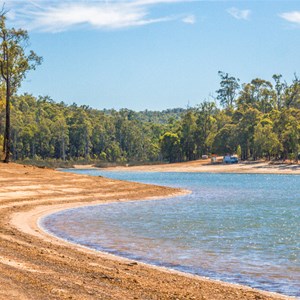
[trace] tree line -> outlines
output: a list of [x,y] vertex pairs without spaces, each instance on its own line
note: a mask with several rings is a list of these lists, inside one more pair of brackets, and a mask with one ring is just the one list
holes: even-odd
[[[148,111],[136,112],[128,109],[114,110],[97,110],[85,105],[80,106],[54,102],[50,97],[37,97],[27,94],[12,97],[11,102],[11,152],[13,160],[23,160],[27,158],[42,159],[76,160],[80,159],[113,162],[154,162],[161,161],[178,162],[199,159],[202,155],[236,153],[243,160],[266,158],[267,159],[283,159],[298,160],[300,136],[300,81],[296,75],[290,84],[283,81],[281,75],[273,75],[273,83],[262,79],[255,79],[248,83],[240,84],[238,79],[220,71],[220,87],[216,92],[214,101],[205,101],[193,108],[159,111]],[[4,112],[2,103],[2,112],[0,116],[0,132],[4,132]]]
[[236,153],[243,160],[266,158],[298,161],[300,149],[300,81],[296,74],[290,84],[283,80],[282,75],[276,74],[272,76],[273,82],[258,78],[253,79],[248,83],[240,84],[240,80],[223,72],[219,72],[220,80],[220,87],[216,92],[215,101],[201,103],[198,107],[189,109],[183,116],[175,129],[167,132],[161,137],[161,149],[164,157],[173,162],[177,161],[197,159],[206,154],[231,154]]
[[[160,151],[160,138],[166,130],[171,127],[165,120],[168,115],[170,120],[179,120],[182,109],[176,109],[163,112],[136,112],[127,109],[117,110],[97,110],[85,105],[79,106],[75,104],[67,105],[62,102],[58,104],[48,97],[42,97],[36,98],[31,95],[25,94],[18,96],[14,96],[12,100],[11,117],[12,121],[11,134],[11,152],[13,160],[23,160],[27,158],[42,159],[54,158],[62,160],[93,159],[111,162],[144,161],[157,161],[162,159]],[[4,125],[3,121],[0,124],[0,132],[4,131]],[[152,118],[161,121],[158,123],[152,122]],[[4,116],[3,110],[0,119],[3,120]],[[142,121],[145,117],[148,121]]]

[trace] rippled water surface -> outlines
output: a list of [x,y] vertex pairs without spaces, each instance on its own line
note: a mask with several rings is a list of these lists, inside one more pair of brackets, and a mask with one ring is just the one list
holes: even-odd
[[113,178],[186,188],[192,190],[192,194],[171,199],[137,202],[115,203],[67,210],[48,216],[41,220],[41,225],[57,236],[95,249],[109,252],[146,262],[229,282],[245,284],[257,288],[300,297],[300,176],[276,175],[185,173],[145,173],[111,172],[91,170],[68,170],[74,172],[97,176],[101,175]]

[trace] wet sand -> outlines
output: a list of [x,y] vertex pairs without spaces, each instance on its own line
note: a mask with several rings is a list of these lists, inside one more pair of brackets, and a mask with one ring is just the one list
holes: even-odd
[[115,201],[137,200],[172,196],[188,192],[177,189],[113,180],[100,177],[91,177],[13,164],[0,164],[0,210],[1,214],[0,225],[0,300],[17,299],[125,299],[234,299],[294,299],[277,294],[260,291],[243,286],[224,283],[152,266],[107,254],[90,250],[58,239],[46,233],[36,225],[40,217],[55,211],[70,207]]

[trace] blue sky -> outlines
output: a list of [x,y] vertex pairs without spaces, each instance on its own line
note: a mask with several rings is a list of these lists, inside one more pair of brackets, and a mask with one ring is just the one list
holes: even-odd
[[44,58],[44,63],[28,75],[19,92],[26,92],[38,95],[48,96],[58,102],[85,104],[95,108],[127,108],[137,110],[160,110],[168,108],[194,106],[205,100],[211,100],[219,85],[218,70],[223,71],[240,78],[241,82],[247,82],[256,77],[271,80],[274,73],[280,73],[290,83],[295,73],[300,73],[300,1],[279,0],[259,1],[200,1],[162,0],[100,1],[84,0],[70,1],[24,0],[22,1],[5,1],[10,24],[16,27],[22,27],[29,31],[31,48]]

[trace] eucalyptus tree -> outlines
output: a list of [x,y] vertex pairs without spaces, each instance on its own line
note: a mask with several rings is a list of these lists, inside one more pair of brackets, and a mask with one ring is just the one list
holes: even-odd
[[70,151],[71,156],[79,157],[87,159],[91,158],[90,157],[90,151],[92,148],[91,141],[91,137],[93,128],[92,121],[90,118],[90,109],[85,106],[79,106],[81,107],[72,108],[72,112],[69,117],[67,124],[69,127]]
[[4,147],[5,157],[4,162],[9,162],[10,158],[11,138],[11,123],[10,119],[11,115],[10,111],[11,101],[11,96],[14,95],[20,86],[23,79],[25,78],[28,71],[37,68],[35,67],[41,63],[42,58],[38,56],[31,50],[27,55],[26,50],[28,45],[29,37],[27,31],[22,29],[8,28],[6,25],[6,13],[2,11],[0,15],[0,75],[5,87],[5,105],[6,115],[4,139]]
[[195,131],[195,139],[197,151],[197,156],[199,157],[204,154],[209,154],[211,147],[213,143],[214,136],[217,131],[217,122],[216,117],[218,111],[214,102],[209,102],[205,101],[200,104],[196,111],[196,122],[197,128]]
[[219,130],[215,136],[214,139],[212,147],[213,148],[213,152],[216,153],[224,155],[228,153],[233,154],[236,150],[238,146],[237,137],[237,125],[235,124],[227,124]]
[[268,123],[264,124],[264,122],[260,122],[255,126],[254,133],[254,158],[261,157],[267,157],[269,161],[273,155],[274,156],[275,156],[279,154],[282,149],[282,145],[279,140],[277,135],[273,130],[273,128],[272,123]]
[[260,111],[254,108],[249,108],[244,111],[240,111],[241,116],[236,127],[237,133],[237,142],[241,147],[242,152],[241,155],[241,159],[246,160],[253,156],[254,152],[254,137],[255,127],[258,123],[260,120],[262,115]]
[[177,162],[181,160],[181,155],[180,138],[177,133],[167,132],[161,137],[160,141],[160,145],[163,158],[167,160],[171,163]]
[[264,113],[270,112],[275,106],[276,98],[276,94],[271,83],[268,81],[258,78],[251,80],[251,83],[244,84],[239,97],[237,101],[239,107],[243,106],[247,107],[252,106],[250,107],[255,108]]
[[280,74],[274,74],[272,77],[275,82],[275,87],[274,87],[276,92],[277,108],[279,110],[282,108],[283,104],[284,93],[287,87],[287,83],[286,82],[282,82],[282,75]]
[[220,83],[220,87],[221,88],[216,91],[217,95],[217,100],[219,100],[221,105],[226,108],[232,108],[234,105],[236,96],[237,96],[239,88],[240,88],[239,79],[229,75],[230,74],[219,71],[218,73],[221,79]]
[[294,78],[292,84],[285,89],[284,102],[285,106],[288,108],[292,108],[292,107],[300,109],[300,80],[296,74],[295,73]]
[[193,111],[192,110],[188,110],[186,114],[182,117],[181,127],[181,144],[182,150],[184,157],[184,159],[189,160],[187,161],[192,160],[196,158],[196,139],[195,141],[197,125],[196,122],[196,117]]
[[281,111],[277,117],[274,122],[274,131],[276,132],[283,147],[282,152],[282,158],[285,159],[289,158],[298,161],[298,157],[300,149],[300,110],[295,108],[286,108]]

